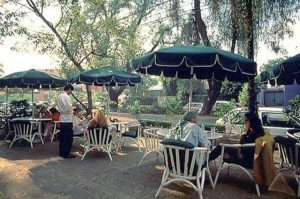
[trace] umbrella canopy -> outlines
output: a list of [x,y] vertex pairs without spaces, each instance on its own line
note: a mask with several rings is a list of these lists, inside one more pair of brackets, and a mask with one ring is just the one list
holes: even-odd
[[[123,86],[128,85],[132,86],[136,84],[141,82],[141,78],[139,75],[124,71],[118,69],[110,66],[105,66],[107,67],[102,67],[82,72],[78,74],[71,76],[68,81],[71,83],[80,83],[89,85],[100,86],[114,86],[118,85]],[[109,101],[108,104],[108,114],[110,114],[110,110]]]
[[269,82],[270,80],[270,84],[275,85],[276,83],[279,85],[292,85],[296,81],[297,84],[300,84],[300,54],[298,54],[294,56],[287,59],[279,64],[280,65],[275,66],[270,75]]
[[26,71],[16,72],[11,74],[0,78],[0,87],[17,88],[50,88],[63,87],[67,82],[67,81],[57,76],[43,72],[32,69]]
[[195,77],[198,79],[210,79],[214,78],[223,82],[226,77],[229,81],[240,82],[246,82],[255,77],[257,73],[257,67],[255,62],[239,55],[218,49],[199,45],[195,46],[181,45],[177,45],[172,47],[159,49],[159,50],[134,59],[132,64],[135,70],[143,74],[160,75],[162,74],[167,77],[176,77],[182,79],[189,79]]
[[108,67],[103,67],[90,70],[82,72],[78,74],[74,75],[69,78],[69,82],[72,83],[81,83],[89,85],[102,86],[109,86],[124,85],[128,85],[132,86],[136,84],[141,82],[141,78],[139,75],[124,71],[118,69],[110,66],[106,66]]

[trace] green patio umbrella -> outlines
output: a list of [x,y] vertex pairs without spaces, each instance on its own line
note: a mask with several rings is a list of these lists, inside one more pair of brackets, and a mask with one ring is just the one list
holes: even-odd
[[63,87],[67,82],[67,81],[57,76],[44,72],[39,71],[34,69],[24,71],[16,72],[0,78],[0,87],[5,88],[3,87],[12,88],[30,88],[32,91],[32,103],[33,101],[33,89],[46,88],[52,88]]
[[[300,84],[300,54],[298,54],[294,56],[289,58],[282,62],[278,65],[274,67],[274,68],[269,75],[269,81],[271,85],[276,85],[274,84],[283,85],[291,85],[295,83]],[[265,79],[262,80],[266,81]]]
[[[156,51],[134,59],[132,62],[134,69],[140,73],[154,75],[163,75],[166,77],[176,77],[180,79],[190,79],[194,78],[201,79],[216,79],[220,81],[227,79],[234,82],[246,82],[254,78],[257,73],[257,67],[255,62],[251,60],[236,54],[215,48],[199,45],[191,46],[193,45],[175,45],[174,47],[162,48]],[[190,84],[190,94],[189,103],[191,103],[191,96],[192,84]]]
[[[79,73],[70,77],[68,80],[71,83],[84,84],[98,86],[117,86],[115,85],[123,86],[128,85],[133,86],[136,84],[141,82],[141,78],[139,75],[128,72],[127,71],[123,71],[117,68],[111,66],[107,66],[105,67],[101,67]],[[108,112],[110,112],[109,107],[109,101],[108,104]]]

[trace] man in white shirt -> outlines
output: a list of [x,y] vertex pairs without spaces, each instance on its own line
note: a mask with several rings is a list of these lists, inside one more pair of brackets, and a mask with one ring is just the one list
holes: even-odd
[[64,88],[64,92],[60,94],[57,98],[58,109],[60,113],[60,125],[59,146],[59,155],[64,158],[74,158],[77,157],[71,154],[70,154],[72,146],[73,138],[73,109],[71,99],[69,95],[71,94],[74,89],[74,88],[71,84],[67,84]]

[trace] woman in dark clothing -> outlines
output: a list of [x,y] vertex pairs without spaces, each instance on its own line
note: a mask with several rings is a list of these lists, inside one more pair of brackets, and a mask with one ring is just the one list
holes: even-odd
[[[246,113],[244,117],[244,127],[245,133],[241,135],[241,137],[239,143],[242,144],[251,143],[255,143],[255,140],[259,137],[264,136],[264,130],[262,126],[261,120],[259,119],[257,114],[253,113]],[[226,162],[238,164],[244,167],[251,168],[253,167],[254,151],[254,147],[250,147],[236,148],[225,147],[224,156],[225,163]],[[212,150],[209,156],[209,161],[215,160],[215,159],[221,155],[221,146],[217,146],[216,148]]]

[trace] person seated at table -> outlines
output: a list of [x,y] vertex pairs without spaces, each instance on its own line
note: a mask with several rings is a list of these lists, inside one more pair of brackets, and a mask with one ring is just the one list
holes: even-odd
[[[60,114],[58,110],[54,107],[50,108],[49,110],[51,114],[51,116],[53,123],[55,121],[59,121]],[[56,127],[59,128],[60,126],[60,125],[58,122]]]
[[197,124],[197,114],[194,112],[186,112],[180,120],[176,127],[176,133],[182,141],[186,141],[191,143],[196,147],[204,147],[209,148],[211,147],[211,143],[208,139],[203,127]]
[[109,128],[110,130],[115,131],[118,129],[113,125],[108,124],[106,116],[103,113],[103,112],[97,109],[94,109],[92,112],[92,119],[89,121],[88,128]]
[[[52,125],[51,121],[44,121],[46,122],[42,122],[42,128],[44,132],[43,136],[47,137],[47,136],[51,137],[52,131]],[[40,110],[39,110],[38,114],[40,118],[52,118],[52,114],[47,110],[45,106],[41,106]]]
[[[251,143],[255,143],[255,140],[260,137],[265,135],[264,129],[263,129],[261,121],[256,113],[246,113],[244,116],[244,131],[246,132],[241,135],[239,143],[242,144]],[[254,147],[240,148],[235,148],[225,147],[224,156],[224,160],[227,162],[238,164],[245,167],[249,168],[253,168],[254,152]],[[215,160],[215,159],[221,155],[221,147],[219,144],[217,147],[212,150],[209,156],[209,161]]]
[[82,127],[83,121],[79,116],[79,114],[81,110],[79,108],[75,108],[73,111],[73,134],[76,135],[82,135]]
[[88,127],[89,123],[92,118],[92,117],[93,116],[89,115],[83,120],[82,124],[82,128],[84,129],[88,129]]

